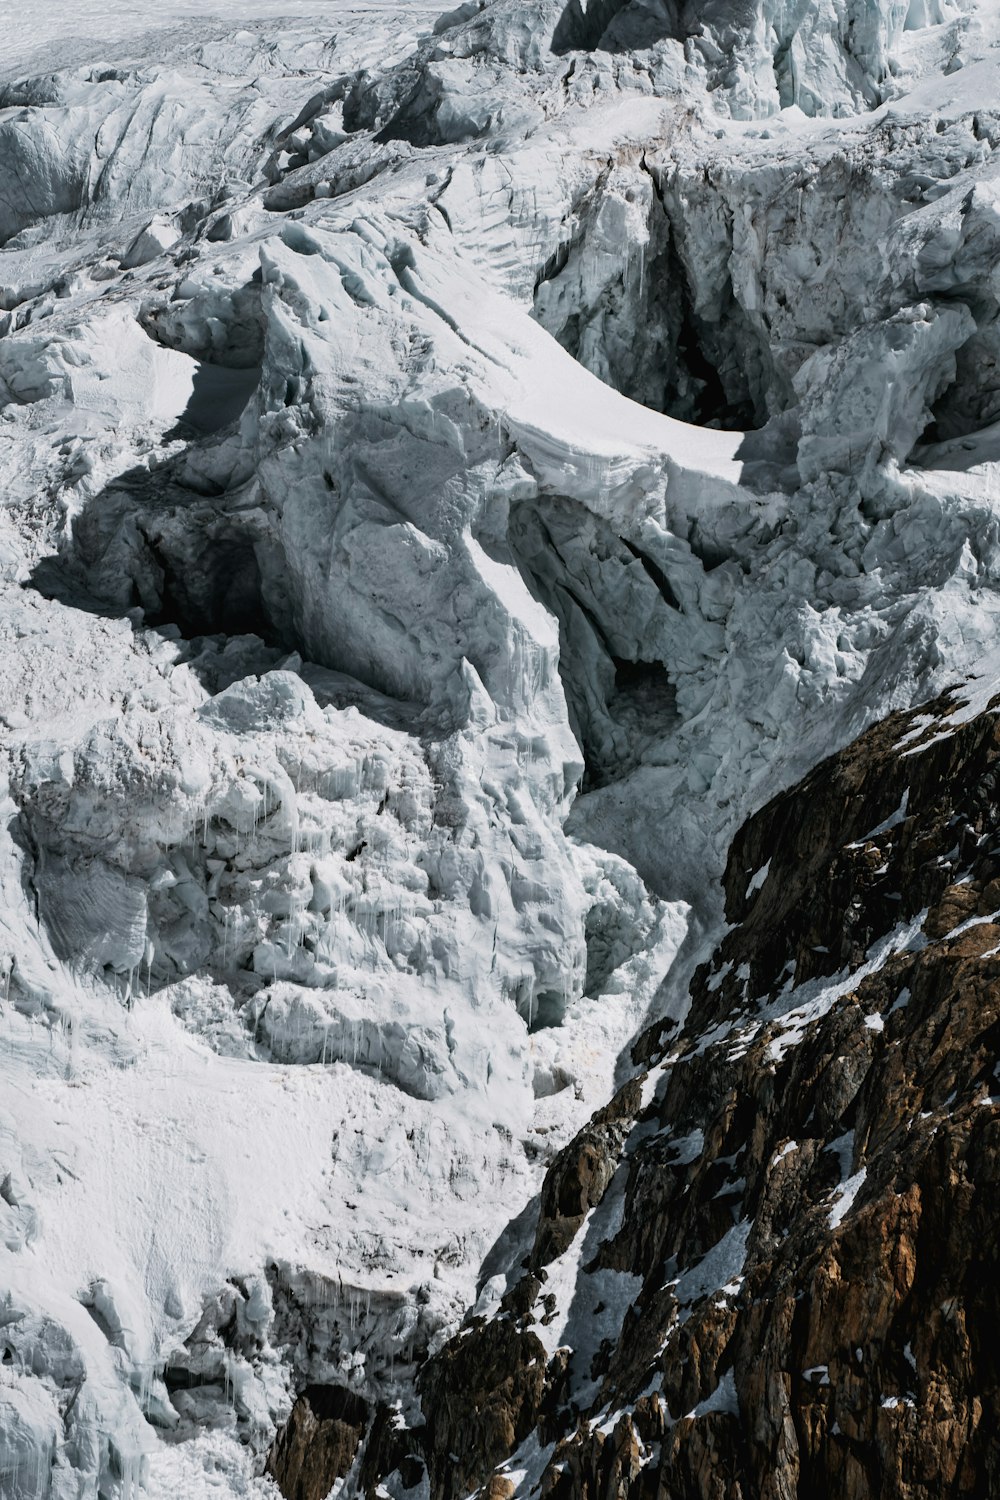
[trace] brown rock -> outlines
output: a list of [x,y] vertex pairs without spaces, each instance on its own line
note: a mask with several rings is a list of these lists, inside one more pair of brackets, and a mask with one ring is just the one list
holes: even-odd
[[512,1500],[516,1487],[512,1480],[502,1474],[492,1474],[481,1492],[482,1500]]
[[368,1421],[368,1406],[362,1398],[344,1388],[329,1386],[309,1386],[298,1398],[288,1420],[277,1434],[268,1457],[265,1472],[274,1479],[286,1500],[325,1500],[335,1481],[348,1473],[354,1461]]
[[945,937],[977,912],[980,892],[970,884],[957,884],[947,888],[938,903],[929,913],[924,923],[924,930],[931,939],[937,940]]
[[622,1145],[641,1103],[641,1079],[630,1081],[552,1161],[543,1183],[539,1221],[530,1261],[532,1269],[536,1271],[563,1253],[572,1241],[590,1210],[600,1202],[617,1169]]
[[[665,1061],[665,1080],[635,1133],[639,1084],[617,1096],[554,1160],[546,1178],[530,1270],[504,1300],[504,1316],[451,1341],[420,1377],[433,1500],[478,1490],[488,1500],[506,1500],[505,1478],[492,1473],[530,1432],[555,1447],[542,1478],[542,1500],[927,1500],[1000,1495],[1000,954],[1000,723],[991,712],[954,726],[946,696],[915,740],[913,716],[893,715],[752,817],[734,841],[726,876],[728,933],[692,983],[692,1005],[682,1029],[657,1024],[635,1045],[633,1057]],[[544,1291],[545,1265],[564,1250],[620,1168],[626,1178],[622,1214],[583,1272],[622,1273],[642,1279],[619,1329],[582,1373],[566,1355],[546,1373],[540,1343],[525,1325]],[[841,971],[856,972],[853,990],[810,988],[801,1007],[794,987]],[[770,861],[766,879],[749,892],[750,877]],[[585,1378],[600,1385],[580,1398]]]
[[536,1424],[540,1414],[546,1383],[546,1352],[538,1336],[503,1317],[458,1333],[426,1364],[417,1381],[427,1421],[422,1437],[433,1497],[464,1496],[484,1485],[495,1467],[508,1458]]

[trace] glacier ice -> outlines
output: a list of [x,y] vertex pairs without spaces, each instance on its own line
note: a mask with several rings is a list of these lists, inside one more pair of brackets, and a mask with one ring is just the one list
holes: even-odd
[[716,883],[730,837],[750,809],[888,709],[913,703],[970,668],[995,635],[998,573],[997,25],[992,7],[965,0],[742,6],[501,0],[454,9],[257,3],[213,18],[178,0],[163,9],[76,7],[78,41],[12,19],[0,87],[0,705],[3,823],[0,839],[0,1481],[17,1496],[264,1494],[263,1455],[305,1381],[347,1383],[370,1402],[413,1404],[412,1370],[480,1294],[479,1267],[533,1203],[546,1162],[621,1080],[631,1036],[651,1016],[680,1012],[691,967],[721,920]]

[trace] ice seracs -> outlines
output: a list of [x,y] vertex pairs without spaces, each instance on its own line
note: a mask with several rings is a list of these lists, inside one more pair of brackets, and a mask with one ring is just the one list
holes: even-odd
[[344,1383],[365,1400],[414,1407],[413,1370],[498,1274],[550,1158],[629,1073],[628,1044],[647,1016],[681,1012],[692,967],[719,920],[716,883],[731,836],[753,805],[887,709],[925,695],[979,655],[996,617],[993,154],[995,71],[988,14],[908,6],[689,14],[688,9],[498,3],[447,14],[323,11],[307,23],[193,23],[189,36],[114,45],[104,61],[2,85],[0,427],[4,801],[0,967],[5,1090],[1,1131],[3,1473],[26,1494],[194,1493],[203,1462],[249,1494],[277,1426],[304,1382]]

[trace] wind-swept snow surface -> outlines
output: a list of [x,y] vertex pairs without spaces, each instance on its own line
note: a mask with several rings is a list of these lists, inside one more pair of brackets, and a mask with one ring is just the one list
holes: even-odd
[[3,814],[0,857],[0,1488],[16,1498],[273,1493],[261,1470],[275,1433],[305,1383],[332,1384],[413,1413],[413,1369],[504,1270],[547,1161],[629,1072],[627,1043],[649,1018],[681,1008],[691,968],[719,920],[715,883],[732,833],[752,807],[878,715],[940,689],[989,647],[997,615],[1000,302],[996,17],[988,4],[699,7],[504,1],[456,9],[249,2],[229,14],[187,5],[0,10],[9,42],[0,89],[0,703]]

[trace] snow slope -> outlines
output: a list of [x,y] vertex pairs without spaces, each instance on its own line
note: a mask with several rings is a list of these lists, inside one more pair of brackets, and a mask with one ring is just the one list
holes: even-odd
[[233,18],[185,6],[9,13],[0,114],[0,686],[5,812],[0,847],[3,1080],[0,1114],[0,1476],[12,1496],[263,1493],[267,1447],[304,1382],[346,1383],[370,1402],[413,1404],[412,1372],[476,1297],[487,1252],[535,1196],[546,1162],[621,1079],[627,1042],[651,1015],[682,1007],[690,968],[720,920],[716,883],[731,835],[751,808],[880,714],[939,689],[991,644],[997,601],[996,380],[995,20],[991,7],[859,6],[848,38],[832,5],[793,15],[751,6],[745,19],[505,1],[440,17],[420,7],[249,4]]

